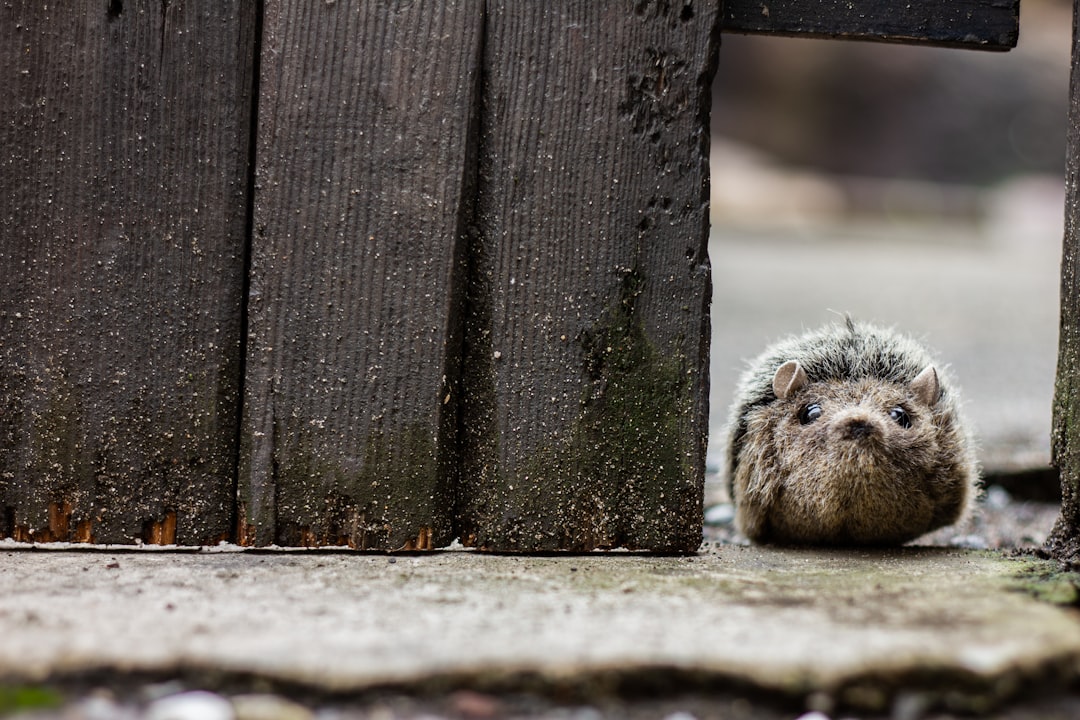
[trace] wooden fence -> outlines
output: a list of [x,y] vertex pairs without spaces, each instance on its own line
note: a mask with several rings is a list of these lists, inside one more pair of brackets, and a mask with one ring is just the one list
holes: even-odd
[[773,3],[678,0],[545,1],[103,0],[95,7],[17,1],[0,10],[0,139],[0,273],[0,536],[30,541],[340,545],[370,549],[431,549],[455,539],[489,550],[540,551],[620,547],[681,553],[699,546],[707,416],[710,273],[707,254],[709,90],[722,29],[998,48],[1016,44],[1017,0],[862,4],[790,0]]

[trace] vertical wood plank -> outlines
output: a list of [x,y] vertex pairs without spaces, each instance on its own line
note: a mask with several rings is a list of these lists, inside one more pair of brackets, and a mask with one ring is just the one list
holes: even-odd
[[0,480],[0,535],[42,541],[204,543],[227,537],[232,525],[240,366],[240,337],[255,12],[252,1],[101,0],[90,4],[18,1],[0,7],[0,198]]
[[462,537],[482,548],[533,551],[622,547],[665,551],[691,551],[699,547],[706,430],[710,284],[707,238],[709,88],[717,52],[719,3],[606,0],[594,3],[493,1],[486,21],[476,233],[471,242],[463,404]]
[[456,381],[460,342],[459,237],[472,190],[469,140],[475,102],[483,10],[480,0],[437,3],[267,0],[264,23],[253,249],[249,306],[250,333],[240,475],[242,541],[249,544],[332,545],[387,549],[428,548],[449,542],[456,427]]
[[1074,3],[1072,61],[1067,146],[1065,226],[1061,270],[1061,298],[1059,352],[1053,409],[1052,448],[1053,463],[1060,469],[1062,488],[1062,511],[1046,543],[1047,550],[1057,558],[1080,562],[1080,0]]

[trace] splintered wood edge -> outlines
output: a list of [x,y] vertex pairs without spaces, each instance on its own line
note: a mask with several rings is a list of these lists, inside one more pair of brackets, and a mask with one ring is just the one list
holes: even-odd
[[997,51],[1006,51],[1017,46],[1019,27],[1019,0],[972,0],[959,4],[944,4],[937,0],[909,0],[901,6],[881,0],[863,0],[859,2],[826,2],[815,0],[723,0],[721,32],[745,34],[763,34],[798,37],[854,40]]

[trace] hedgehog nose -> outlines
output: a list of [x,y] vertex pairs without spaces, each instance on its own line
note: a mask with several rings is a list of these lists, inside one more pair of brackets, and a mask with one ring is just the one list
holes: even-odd
[[844,435],[847,439],[858,440],[869,437],[874,431],[874,427],[870,422],[860,419],[852,419],[847,422],[844,428]]

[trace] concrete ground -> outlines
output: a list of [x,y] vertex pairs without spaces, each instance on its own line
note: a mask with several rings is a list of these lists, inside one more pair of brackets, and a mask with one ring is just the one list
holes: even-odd
[[729,545],[707,547],[693,557],[647,557],[616,553],[569,557],[484,556],[467,550],[394,557],[345,553],[31,551],[7,543],[0,556],[0,678],[7,687],[117,685],[122,678],[182,678],[229,693],[254,686],[340,698],[394,688],[416,697],[465,689],[481,698],[509,698],[526,691],[596,707],[612,697],[683,694],[764,700],[771,717],[793,717],[812,710],[838,717],[921,717],[930,711],[987,712],[1040,688],[1058,688],[1080,673],[1080,623],[1070,606],[1078,600],[1075,576],[1059,574],[1054,563],[985,552],[939,548],[857,551],[790,550]]

